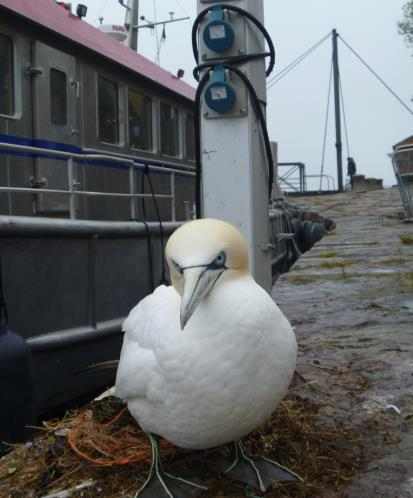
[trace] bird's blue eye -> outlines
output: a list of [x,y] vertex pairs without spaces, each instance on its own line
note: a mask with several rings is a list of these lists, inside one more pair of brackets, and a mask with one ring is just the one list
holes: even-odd
[[223,251],[219,253],[219,254],[215,259],[212,264],[215,268],[216,267],[220,268],[225,266],[226,260],[226,255]]

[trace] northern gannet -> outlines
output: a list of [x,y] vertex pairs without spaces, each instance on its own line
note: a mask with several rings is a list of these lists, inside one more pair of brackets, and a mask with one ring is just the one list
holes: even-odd
[[157,436],[161,436],[179,447],[190,449],[207,449],[234,442],[235,460],[226,470],[228,475],[265,491],[277,477],[288,480],[300,479],[296,474],[265,458],[249,457],[240,440],[269,418],[287,390],[295,370],[297,350],[295,335],[288,321],[271,298],[254,280],[248,270],[248,251],[246,241],[238,230],[226,222],[210,219],[187,222],[172,234],[166,248],[166,258],[173,286],[160,286],[133,308],[123,325],[125,334],[116,379],[116,395],[126,401],[130,412],[150,438],[153,460],[148,479],[136,495],[143,498],[186,497],[207,488],[165,473],[161,466]]

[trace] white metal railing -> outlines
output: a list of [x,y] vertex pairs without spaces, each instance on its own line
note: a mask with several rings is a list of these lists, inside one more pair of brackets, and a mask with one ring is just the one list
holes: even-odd
[[[94,197],[128,198],[130,202],[130,213],[131,219],[136,219],[138,210],[137,203],[138,199],[152,198],[167,199],[171,201],[171,221],[176,221],[176,175],[195,176],[195,172],[170,167],[167,162],[162,162],[162,165],[153,164],[150,160],[136,160],[124,158],[108,154],[94,154],[69,152],[24,145],[0,142],[0,150],[7,151],[11,154],[16,153],[28,153],[36,157],[45,157],[49,159],[57,159],[66,161],[68,190],[47,188],[0,186],[0,192],[15,193],[50,194],[57,194],[69,196],[69,213],[70,219],[77,219],[76,208],[76,198],[81,196]],[[129,193],[76,190],[74,164],[76,160],[84,162],[89,161],[97,164],[109,161],[129,169]],[[170,175],[170,194],[138,193],[136,188],[137,184],[136,172],[146,168],[152,172],[159,172]],[[107,165],[105,167],[112,167]]]
[[[299,162],[280,162],[278,165],[279,172],[283,168],[289,168],[283,174],[279,174],[278,180],[283,191],[290,193],[305,193],[306,191],[319,192],[326,191],[323,188],[323,180],[325,180],[327,187],[327,191],[336,191],[335,180],[331,175],[325,174],[306,174],[306,164]],[[314,179],[320,180],[320,187],[315,189],[308,185],[308,180],[316,180]]]
[[406,172],[401,173],[400,170],[398,161],[397,156],[400,153],[413,152],[413,147],[404,147],[403,149],[397,150],[393,153],[389,155],[392,161],[393,168],[398,184],[401,198],[403,206],[406,212],[408,219],[413,219],[413,165],[412,168],[412,172]]
[[[320,179],[321,181],[325,179],[327,183],[327,190],[330,191],[335,191],[336,189],[335,180],[333,176],[326,174],[313,174],[307,175],[306,173],[306,179]],[[322,188],[318,190],[322,191]]]

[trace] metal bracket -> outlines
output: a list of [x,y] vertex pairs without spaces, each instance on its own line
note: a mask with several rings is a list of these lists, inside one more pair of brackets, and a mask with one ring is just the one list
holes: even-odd
[[70,84],[75,90],[75,92],[76,98],[80,98],[80,81],[73,79],[71,79]]
[[41,179],[37,179],[33,176],[32,175],[29,179],[29,184],[31,188],[44,188],[48,186],[48,182],[47,178],[43,177]]
[[295,236],[295,234],[293,233],[279,233],[277,236],[277,241],[280,242],[286,240],[290,240],[294,238]]
[[260,246],[261,251],[265,253],[267,253],[271,251],[276,250],[277,248],[274,244],[270,243],[266,244],[264,244]]
[[44,73],[44,69],[42,67],[30,66],[26,68],[26,74],[31,77],[42,75]]

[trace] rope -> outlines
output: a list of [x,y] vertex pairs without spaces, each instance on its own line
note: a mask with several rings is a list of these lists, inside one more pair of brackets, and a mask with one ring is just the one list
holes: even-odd
[[268,81],[267,87],[268,91],[270,89],[294,69],[313,52],[320,46],[328,39],[330,38],[331,34],[329,33],[313,45],[302,54],[289,64],[273,76],[274,77]]
[[109,0],[105,0],[104,3],[103,3],[98,16],[97,18],[98,22],[103,16],[106,9],[108,5]]
[[145,175],[148,180],[151,195],[154,205],[159,224],[160,237],[161,253],[162,262],[161,277],[161,284],[167,284],[166,273],[164,258],[164,254],[165,240],[163,224],[158,202],[154,190],[152,180],[150,174],[149,168],[147,166],[145,169]]
[[341,75],[339,75],[339,83],[340,95],[341,105],[343,113],[343,120],[345,132],[346,145],[347,153],[347,158],[351,157],[349,138],[349,134],[348,130],[347,119],[344,101],[344,97],[343,92]]
[[[148,262],[149,270],[149,280],[150,286],[152,293],[155,289],[154,276],[154,270],[152,248],[152,238],[149,226],[146,220],[147,216],[146,215],[145,196],[141,198],[142,206],[142,212],[143,222],[145,226],[146,233]],[[145,179],[146,175],[142,172],[141,179],[141,194],[145,194]]]
[[377,73],[361,56],[357,51],[353,48],[339,35],[339,38],[342,42],[353,54],[376,78],[398,101],[409,113],[413,115],[413,111],[402,99]]
[[184,5],[182,4],[180,0],[175,0],[177,4],[182,10],[185,14],[186,16],[190,17],[190,15],[188,11]]
[[324,172],[325,161],[326,149],[328,130],[329,117],[330,111],[330,106],[332,86],[333,76],[333,61],[332,61],[330,70],[330,74],[328,91],[327,104],[325,124],[324,129],[324,133],[322,151],[321,167],[320,174],[320,183],[319,190],[322,191],[322,183]]

